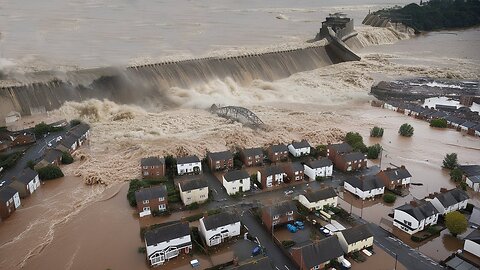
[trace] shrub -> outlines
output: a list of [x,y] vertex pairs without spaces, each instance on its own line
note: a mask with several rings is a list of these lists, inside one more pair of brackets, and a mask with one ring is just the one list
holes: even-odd
[[146,252],[146,247],[145,247],[141,246],[143,247],[138,247],[137,252],[143,254],[147,253]]
[[51,164],[37,170],[39,177],[42,180],[49,180],[59,178],[64,176],[63,172],[61,170],[58,166]]
[[458,182],[462,180],[463,176],[462,171],[458,168],[453,168],[455,169],[451,170],[450,174],[451,180],[452,180],[456,182]]
[[412,136],[414,132],[414,128],[409,124],[407,123],[405,123],[401,125],[398,132],[401,136],[410,137]]
[[326,157],[327,155],[327,146],[325,145],[319,145],[315,147],[312,152],[312,156],[317,157]]
[[370,137],[383,137],[384,129],[376,126],[374,127],[370,130]]
[[187,209],[190,210],[194,210],[199,208],[199,204],[196,202],[193,203],[187,206]]
[[355,151],[366,152],[367,150],[367,148],[363,141],[363,139],[361,135],[359,133],[355,132],[348,132],[345,136],[344,141],[350,145],[353,149]]
[[452,235],[455,236],[464,232],[467,230],[468,224],[467,220],[463,214],[457,211],[455,211],[449,213],[445,215],[445,222],[446,226]]
[[70,120],[70,126],[73,127],[78,125],[82,123],[81,122],[79,119],[74,119]]
[[69,164],[73,163],[74,160],[70,153],[67,152],[63,152],[62,155],[61,160],[62,164]]
[[41,135],[46,134],[51,131],[51,127],[44,122],[42,122],[34,126],[34,133],[37,135]]
[[439,119],[434,119],[430,122],[430,126],[433,127],[441,128],[445,128],[449,125],[447,125],[447,121],[445,119],[441,118]]
[[203,213],[199,213],[199,214],[192,215],[188,217],[185,218],[188,222],[192,222],[198,220],[203,217]]
[[462,189],[462,190],[466,191],[468,186],[466,182],[460,182],[460,186]]
[[396,200],[396,195],[395,195],[391,193],[387,193],[383,195],[383,198],[384,202],[389,203],[390,203],[390,204],[395,202]]
[[295,242],[291,240],[283,240],[281,243],[284,248],[289,248],[295,245]]
[[376,145],[369,146],[367,152],[367,158],[370,159],[377,159],[382,150],[382,147],[378,144],[374,144]]
[[442,167],[447,169],[451,169],[452,170],[457,167],[458,163],[458,158],[456,153],[449,153],[451,154],[446,154],[445,158],[444,158]]
[[315,180],[320,182],[325,180],[325,177],[321,176],[316,176]]
[[27,163],[27,167],[33,170],[35,165],[35,162],[32,160],[28,160]]

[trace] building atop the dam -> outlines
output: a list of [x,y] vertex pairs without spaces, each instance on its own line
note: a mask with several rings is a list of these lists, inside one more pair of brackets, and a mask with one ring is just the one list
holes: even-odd
[[353,19],[347,17],[345,13],[336,12],[338,13],[329,14],[325,21],[322,22],[322,26],[320,30],[315,39],[318,40],[325,38],[328,34],[328,28],[332,29],[335,33],[337,38],[341,39],[354,32],[354,23]]

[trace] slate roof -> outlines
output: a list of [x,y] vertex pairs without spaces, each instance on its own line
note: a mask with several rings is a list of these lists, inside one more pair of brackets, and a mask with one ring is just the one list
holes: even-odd
[[457,255],[447,262],[446,261],[446,265],[450,268],[448,269],[459,270],[478,270],[478,267],[475,266],[464,260]]
[[305,140],[303,140],[299,142],[297,141],[292,142],[291,145],[296,149],[311,147],[309,143]]
[[437,111],[430,115],[433,118],[442,118],[448,115],[445,112],[441,111]]
[[418,206],[413,206],[410,204],[405,204],[396,208],[396,210],[400,210],[407,213],[419,221],[426,219],[428,217],[438,213],[438,212],[431,202],[420,201]]
[[469,176],[468,179],[474,183],[480,183],[480,175],[475,175],[477,176]]
[[277,166],[270,166],[263,168],[262,171],[266,176],[277,174],[281,174],[285,172],[284,171],[281,167]]
[[478,229],[475,230],[470,233],[470,234],[465,237],[465,239],[471,240],[472,241],[480,245],[480,230]]
[[61,158],[62,154],[62,152],[58,150],[54,149],[49,149],[51,150],[47,151],[43,159],[48,162],[50,163]]
[[224,212],[210,216],[204,217],[203,220],[206,230],[209,230],[221,227],[226,225],[233,224],[240,222],[238,215],[231,213],[227,212]]
[[18,194],[17,190],[14,189],[8,186],[3,186],[5,187],[0,188],[0,201],[2,202],[6,202],[12,198],[17,192]]
[[195,179],[186,181],[180,183],[181,188],[183,192],[191,190],[193,190],[208,187],[207,182],[203,179]]
[[214,161],[226,160],[233,159],[233,157],[232,153],[228,150],[227,151],[217,152],[212,153],[208,153],[209,158]]
[[399,168],[389,169],[384,170],[385,175],[387,176],[390,181],[394,181],[407,178],[412,177],[412,176],[406,168],[402,167]]
[[225,180],[228,182],[236,181],[241,179],[245,179],[250,177],[248,173],[244,170],[234,170],[232,171],[228,171],[224,176]]
[[297,211],[297,208],[294,202],[290,201],[286,201],[274,205],[268,206],[265,209],[269,214],[272,217],[276,215],[283,215],[287,213],[292,211],[295,212]]
[[474,207],[471,216],[470,214],[469,222],[477,225],[480,225],[480,208]]
[[312,192],[307,192],[305,195],[309,202],[317,202],[321,200],[329,199],[330,198],[336,197],[338,196],[335,191],[334,188],[331,187],[322,189]]
[[141,161],[141,166],[162,166],[165,162],[166,161],[162,158],[156,157],[148,157],[146,158],[142,158]]
[[271,151],[275,153],[276,152],[287,152],[288,150],[287,146],[283,144],[280,144],[276,145],[272,145],[271,147]]
[[345,182],[349,183],[350,185],[363,191],[366,191],[375,189],[385,187],[385,185],[381,179],[375,175],[367,175],[369,176],[364,176],[360,178],[356,177],[351,177],[346,179]]
[[246,148],[248,149],[243,149],[242,152],[245,156],[255,156],[259,155],[259,156],[263,157],[263,149],[261,148]]
[[338,153],[348,153],[353,151],[353,148],[348,144],[344,142],[345,143],[333,144],[332,144],[328,146],[331,147]]
[[307,162],[306,165],[311,168],[313,169],[326,167],[334,165],[330,159],[326,158],[320,158],[320,159]]
[[78,138],[82,136],[86,133],[87,133],[90,128],[91,127],[87,124],[85,123],[81,123],[71,129],[69,132]]
[[467,121],[463,123],[460,125],[467,128],[471,128],[477,125],[478,124],[473,122]]
[[147,188],[143,188],[135,192],[135,195],[136,201],[140,201],[156,199],[161,198],[161,197],[166,198],[168,194],[166,186],[162,184],[162,185],[155,186]]
[[473,176],[480,175],[480,165],[460,165],[459,167],[465,175],[469,176]]
[[312,268],[316,266],[337,258],[343,255],[344,253],[338,241],[337,237],[331,236],[317,242],[300,248],[301,252],[301,256],[303,257],[303,261],[307,269]]
[[469,199],[469,198],[468,194],[464,191],[460,189],[456,188],[443,193],[440,193],[436,195],[435,196],[445,208],[456,204],[465,200]]
[[373,237],[373,235],[368,228],[366,224],[365,224],[354,227],[341,231],[341,232],[345,239],[348,244],[351,244]]
[[184,164],[195,163],[200,162],[199,158],[196,156],[187,156],[185,157],[178,157],[177,160],[177,164]]
[[299,162],[294,162],[290,163],[290,165],[291,167],[293,172],[300,171],[304,171],[304,166]]
[[190,228],[188,223],[179,223],[175,224],[168,225],[154,229],[145,233],[145,241],[148,246],[154,245],[160,243],[167,241],[190,235]]
[[357,160],[361,160],[366,159],[366,155],[360,152],[352,152],[350,153],[346,153],[342,155],[345,161],[347,162],[351,162]]
[[16,181],[20,182],[26,185],[34,179],[38,174],[37,172],[29,168],[25,168],[22,173],[16,178]]
[[75,144],[78,138],[75,136],[71,135],[67,135],[62,139],[60,144],[68,148]]

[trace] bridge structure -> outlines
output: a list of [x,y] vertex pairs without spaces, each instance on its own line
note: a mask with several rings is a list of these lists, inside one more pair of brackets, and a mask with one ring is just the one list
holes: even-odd
[[255,127],[262,127],[265,125],[261,119],[254,113],[248,109],[243,107],[235,106],[228,106],[220,107],[214,104],[210,107],[210,112],[222,117],[236,120],[237,121],[251,125]]

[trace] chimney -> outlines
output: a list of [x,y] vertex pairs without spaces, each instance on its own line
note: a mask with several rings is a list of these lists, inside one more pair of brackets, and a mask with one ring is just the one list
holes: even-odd
[[434,199],[435,198],[435,194],[430,193],[428,196],[429,199]]
[[403,165],[401,165],[400,168],[405,169],[407,168]]
[[410,200],[410,205],[414,207],[417,207],[418,205],[418,203],[416,201],[412,200],[411,202]]
[[449,191],[445,188],[441,188],[440,191],[440,193],[445,193]]

